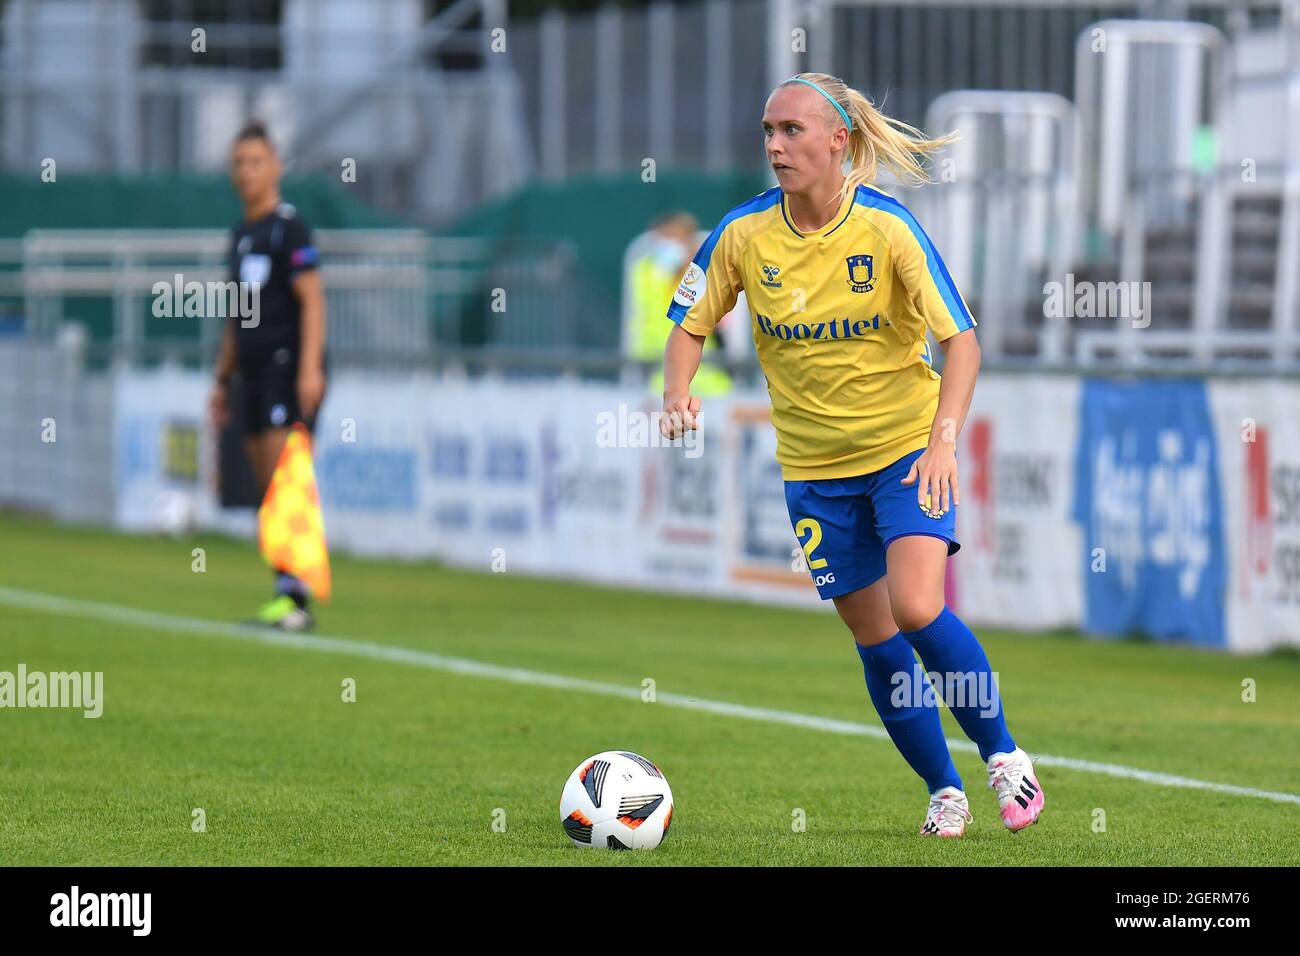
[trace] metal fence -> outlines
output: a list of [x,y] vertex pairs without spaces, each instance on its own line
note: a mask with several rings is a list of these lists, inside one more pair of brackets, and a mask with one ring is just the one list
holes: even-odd
[[[275,106],[294,116],[288,150],[303,165],[332,163],[351,146],[368,151],[377,197],[389,202],[425,197],[405,211],[447,212],[535,171],[554,176],[657,165],[735,167],[761,161],[758,113],[771,84],[797,69],[829,69],[866,90],[892,115],[939,131],[961,129],[954,179],[906,196],[935,236],[978,315],[988,357],[993,361],[1241,364],[1285,369],[1300,364],[1300,97],[1300,2],[1262,3],[875,2],[871,0],[720,0],[546,15],[508,23],[505,3],[461,0],[432,15],[415,0],[324,0],[317,8],[287,0],[274,22],[218,24],[207,34],[213,65],[188,54],[192,11],[180,1],[143,7],[123,0],[75,0],[48,6],[12,0],[3,15],[4,147],[8,162],[24,168],[53,141],[116,168],[219,164],[232,125],[250,110]],[[618,301],[584,286],[575,252],[563,243],[530,238],[494,246],[408,233],[323,234],[333,349],[348,362],[562,362],[568,368],[616,365]],[[224,238],[218,234],[99,236],[37,232],[0,250],[0,320],[49,336],[70,317],[89,326],[92,354],[106,347],[136,357],[211,351],[215,327],[155,320],[148,312],[146,283],[177,269],[204,278],[221,270]],[[1077,281],[1101,287],[1150,281],[1149,328],[1122,316],[1049,315],[1046,286]],[[149,51],[143,68],[110,58],[62,73],[50,67],[110,21],[117,39]],[[501,102],[443,95],[462,81],[466,89],[505,91]],[[93,113],[88,124],[67,123],[74,108]],[[1134,20],[1138,14],[1194,20]]]
[[[5,251],[13,258],[6,292],[21,295],[27,333],[37,340],[53,340],[71,322],[85,327],[91,354],[109,353],[114,359],[137,363],[167,355],[188,361],[215,354],[226,316],[209,309],[206,294],[200,306],[190,290],[229,281],[228,234],[217,230],[114,231],[36,230]],[[473,240],[433,239],[420,230],[320,230],[314,235],[324,258],[322,272],[327,293],[330,342],[347,361],[362,361],[368,356],[424,355],[430,352],[439,322],[458,312],[458,299],[476,287],[472,269],[483,256]],[[177,314],[172,302],[195,301],[191,314]]]
[[282,136],[291,168],[339,174],[342,158],[358,161],[357,191],[388,208],[433,225],[536,175],[559,177],[591,171],[637,168],[648,157],[662,167],[752,168],[762,162],[758,119],[773,83],[799,69],[825,69],[840,75],[905,121],[920,123],[930,102],[948,90],[971,88],[1050,92],[1073,97],[1074,39],[1085,25],[1107,17],[1182,15],[1222,26],[1277,18],[1278,5],[1237,2],[1190,4],[1135,0],[959,0],[908,2],[865,0],[656,0],[643,8],[609,4],[593,12],[549,11],[534,19],[511,19],[507,0],[285,0],[279,3],[196,4],[190,0],[8,0],[0,20],[0,154],[7,169],[28,171],[50,156],[67,169],[121,170],[212,169],[224,166],[230,137],[244,118],[259,114]]
[[111,376],[88,369],[81,340],[74,334],[66,334],[55,340],[0,337],[0,450],[0,507],[15,507],[44,512],[66,520],[105,523],[113,517],[113,398]]
[[[612,369],[617,367],[618,304],[585,279],[575,251],[564,242],[522,238],[492,245],[480,239],[433,236],[420,230],[320,230],[314,232],[326,294],[328,341],[332,368],[393,368],[458,363],[474,367]],[[21,240],[0,244],[0,332],[38,343],[56,342],[75,326],[89,365],[210,362],[217,350],[230,303],[211,308],[207,284],[229,282],[228,234],[218,230],[34,230]]]

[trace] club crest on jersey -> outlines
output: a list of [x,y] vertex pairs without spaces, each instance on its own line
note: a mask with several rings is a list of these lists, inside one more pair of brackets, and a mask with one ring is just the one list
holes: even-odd
[[862,254],[847,257],[846,262],[849,274],[848,281],[851,291],[858,293],[864,293],[872,290],[874,286],[873,256]]
[[762,286],[773,288],[780,288],[782,284],[778,277],[780,273],[780,268],[769,264],[764,264],[761,270],[764,276],[760,282]]

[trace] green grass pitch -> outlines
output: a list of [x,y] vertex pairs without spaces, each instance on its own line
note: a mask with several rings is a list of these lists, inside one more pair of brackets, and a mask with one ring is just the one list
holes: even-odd
[[[955,752],[975,817],[963,840],[920,839],[926,792],[887,740],[833,733],[582,692],[462,675],[406,664],[25,609],[0,602],[0,669],[104,671],[105,714],[95,721],[74,710],[0,709],[0,864],[823,865],[1215,865],[1294,864],[1300,857],[1300,805],[1048,767],[1038,769],[1047,802],[1039,824],[1015,836],[1002,827],[977,754]],[[848,633],[833,614],[655,595],[504,574],[335,557],[335,600],[318,614],[318,633],[640,688],[647,677],[663,692],[878,725]],[[1191,648],[983,630],[979,633],[1001,682],[1010,729],[1026,750],[1281,792],[1300,793],[1300,659],[1287,654],[1245,659]],[[130,537],[9,516],[0,518],[0,586],[214,621],[239,621],[267,597],[271,576],[249,544],[220,538]],[[558,825],[558,798],[565,779],[582,758],[608,748],[645,753],[665,770],[677,801],[672,830],[655,852],[624,854],[573,848]],[[193,547],[206,548],[206,572],[191,571]],[[1241,701],[1244,678],[1256,680],[1258,701]],[[356,703],[341,699],[344,679],[356,680]],[[193,809],[205,811],[206,832],[191,829]],[[949,740],[966,739],[945,711]],[[802,833],[791,825],[798,809],[807,817]]]

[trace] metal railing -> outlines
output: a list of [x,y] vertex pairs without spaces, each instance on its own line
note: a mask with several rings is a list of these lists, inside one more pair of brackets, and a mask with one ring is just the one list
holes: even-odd
[[[229,282],[228,234],[215,230],[115,231],[35,230],[4,252],[18,255],[17,270],[7,271],[6,291],[20,292],[27,333],[35,339],[54,339],[69,321],[88,325],[93,343],[111,348],[114,357],[133,363],[167,350],[179,355],[212,355],[219,341],[226,317],[209,313],[175,316],[160,297],[186,297],[186,285]],[[434,239],[419,230],[318,230],[314,239],[321,251],[331,346],[345,356],[351,353],[429,353],[440,306],[476,287],[471,268],[483,259],[481,244],[473,240]]]
[[[429,366],[444,362],[480,363],[483,357],[536,355],[544,366],[551,356],[588,364],[605,348],[617,359],[617,300],[591,284],[570,244],[556,240],[517,238],[502,242],[430,235],[418,229],[341,230],[315,230],[327,303],[327,337],[332,367]],[[40,341],[54,341],[72,322],[85,327],[89,357],[137,364],[170,358],[190,362],[211,360],[219,343],[226,315],[196,305],[191,315],[173,315],[175,300],[188,298],[187,285],[229,282],[228,234],[219,230],[34,230],[21,240],[0,243],[0,329]]]

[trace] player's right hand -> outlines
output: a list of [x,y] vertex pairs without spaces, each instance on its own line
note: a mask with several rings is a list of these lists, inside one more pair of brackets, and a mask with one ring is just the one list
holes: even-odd
[[229,423],[229,411],[226,386],[216,382],[209,396],[208,405],[209,414],[214,425],[218,428],[223,428]]
[[700,398],[687,395],[676,398],[665,396],[663,413],[660,418],[660,431],[663,436],[671,440],[683,436],[686,430],[694,430],[698,428],[697,418],[700,410]]

